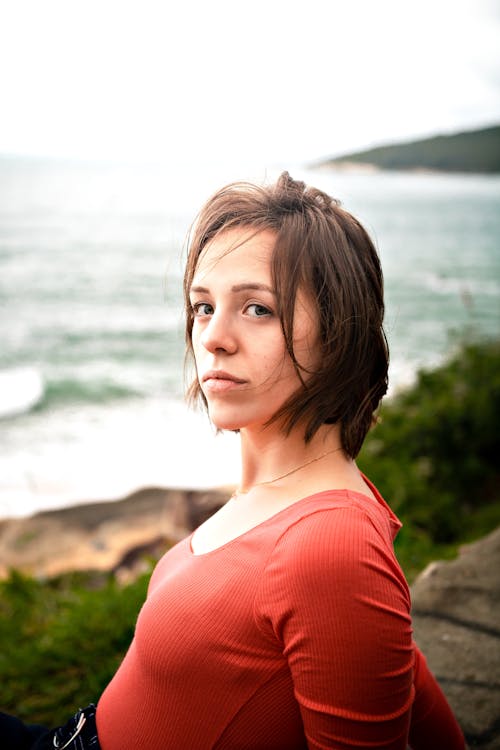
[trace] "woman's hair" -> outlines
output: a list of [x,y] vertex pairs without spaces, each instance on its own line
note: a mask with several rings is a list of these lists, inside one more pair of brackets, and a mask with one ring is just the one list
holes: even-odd
[[[323,423],[340,423],[342,448],[350,457],[355,458],[374,419],[374,413],[387,389],[388,349],[383,326],[384,305],[382,272],[378,255],[366,231],[352,215],[340,207],[340,203],[323,192],[294,180],[285,171],[274,184],[265,187],[242,182],[231,184],[217,192],[202,209],[192,231],[184,280],[184,290],[187,316],[186,327],[187,357],[193,356],[192,341],[193,315],[189,301],[189,292],[200,255],[207,244],[220,233],[237,227],[250,228],[257,233],[265,229],[275,231],[276,239],[272,254],[271,272],[286,347],[302,384],[270,421],[281,420],[287,434],[299,423],[305,423],[305,442],[309,441]],[[319,364],[314,371],[306,370],[295,357],[293,346],[294,305],[289,302],[295,299],[300,286],[311,296],[317,308],[320,330]],[[187,393],[192,401],[201,398],[207,404],[196,380]]]

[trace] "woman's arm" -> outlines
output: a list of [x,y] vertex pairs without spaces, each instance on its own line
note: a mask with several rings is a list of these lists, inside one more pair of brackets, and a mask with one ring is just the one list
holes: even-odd
[[391,750],[406,750],[414,691],[413,684],[413,650],[409,593],[404,577],[394,556],[389,535],[378,529],[371,518],[359,508],[349,506],[314,513],[298,521],[281,537],[267,566],[263,581],[262,598],[268,609],[268,628],[280,643],[292,674],[295,696],[299,703],[309,748],[316,750],[361,747]]
[[263,580],[262,599],[267,608],[266,626],[279,641],[290,668],[296,697],[299,702],[309,748],[316,750],[327,748],[342,750],[359,746],[391,750],[406,750],[409,741],[413,750],[461,750],[465,747],[462,734],[444,696],[412,640],[409,590],[393,552],[390,534],[378,520],[357,507],[347,506],[329,510],[321,510],[299,520],[281,537],[268,563]]
[[452,750],[463,750],[465,743],[462,732],[439,685],[428,668],[425,658],[415,645],[415,662],[414,673],[415,695],[412,713],[409,739],[411,750],[441,750],[446,747]]

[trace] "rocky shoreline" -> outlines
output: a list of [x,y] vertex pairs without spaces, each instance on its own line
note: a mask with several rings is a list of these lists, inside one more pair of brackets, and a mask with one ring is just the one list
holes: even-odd
[[[500,588],[500,527],[486,537],[461,549],[454,561],[433,563],[422,572],[412,586],[414,636],[449,700],[471,747],[493,750],[500,749]],[[227,499],[231,488],[201,491],[149,487],[138,491],[121,500],[73,506],[59,510],[41,512],[28,518],[0,520],[0,577],[5,577],[12,567],[39,578],[49,577],[77,570],[113,571],[120,580],[127,581],[144,569],[146,557],[158,558],[166,548],[190,532]]]
[[74,571],[91,570],[104,572],[109,571],[132,575],[145,555],[153,555],[187,535],[228,498],[232,489],[200,490],[170,489],[158,487],[146,487],[118,500],[76,505],[57,510],[45,511],[26,517],[0,520],[0,578],[5,578],[9,570],[13,568],[38,578],[46,578]]

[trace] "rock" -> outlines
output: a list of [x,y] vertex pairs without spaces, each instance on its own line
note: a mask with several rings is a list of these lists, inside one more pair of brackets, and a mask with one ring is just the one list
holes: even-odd
[[168,489],[152,487],[140,490],[121,500],[78,505],[58,510],[41,512],[29,518],[0,520],[0,577],[5,577],[12,568],[37,577],[49,577],[76,570],[116,571],[140,566],[141,559],[148,555],[158,557],[165,548],[185,536],[227,499],[229,490],[193,491]]
[[456,560],[432,563],[420,575],[412,586],[413,616],[415,638],[449,701],[470,746],[490,750],[500,749],[500,527],[486,537],[472,544],[462,547]]

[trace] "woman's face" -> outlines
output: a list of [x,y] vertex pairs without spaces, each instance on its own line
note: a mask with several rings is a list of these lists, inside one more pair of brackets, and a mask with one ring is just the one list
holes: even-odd
[[[270,229],[255,234],[253,228],[242,227],[223,232],[211,241],[200,256],[190,291],[190,300],[194,317],[192,341],[199,383],[207,401],[210,418],[218,428],[231,430],[262,427],[301,385],[291,359],[287,353],[272,286],[271,261],[275,235]],[[319,357],[319,329],[313,301],[299,290],[296,300],[289,300],[295,307],[293,341],[295,356],[305,369],[314,368]]]

